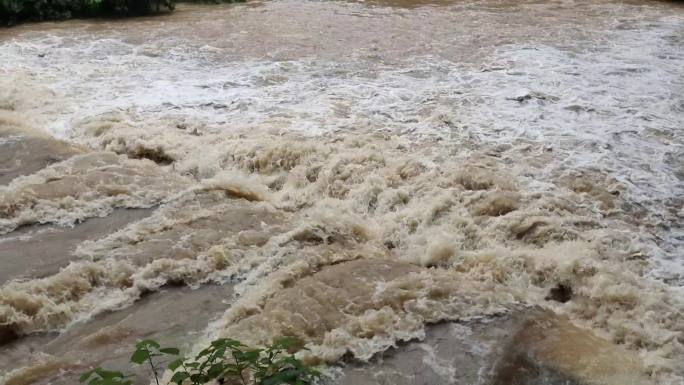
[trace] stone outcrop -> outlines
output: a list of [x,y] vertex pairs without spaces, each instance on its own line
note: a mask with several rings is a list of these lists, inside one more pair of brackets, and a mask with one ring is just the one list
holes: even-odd
[[641,360],[637,355],[574,325],[563,317],[534,307],[498,317],[461,323],[447,322],[428,326],[425,340],[410,342],[391,349],[367,363],[352,362],[343,368],[344,376],[338,381],[338,385],[381,384],[406,385],[473,384],[502,385],[645,385],[653,383],[645,375]]

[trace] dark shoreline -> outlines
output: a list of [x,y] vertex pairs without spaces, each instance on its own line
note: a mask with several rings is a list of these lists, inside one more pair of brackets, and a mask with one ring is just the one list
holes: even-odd
[[[77,19],[91,19],[108,20],[127,19],[139,17],[163,16],[173,13],[177,2],[172,0],[102,0],[98,2],[89,2],[81,0],[72,0],[68,3],[55,5],[39,0],[4,0],[0,5],[0,27],[12,27],[22,24],[43,22],[47,21],[56,22]],[[196,1],[191,0],[180,2],[189,3],[215,4],[230,3],[242,3],[247,0],[202,0]]]

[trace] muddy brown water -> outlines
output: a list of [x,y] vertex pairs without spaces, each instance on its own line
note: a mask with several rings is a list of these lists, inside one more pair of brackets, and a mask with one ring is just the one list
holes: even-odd
[[[309,363],[324,365],[329,383],[534,384],[680,384],[684,375],[684,180],[684,6],[679,2],[613,1],[307,1],[281,0],[217,5],[180,5],[174,14],[119,20],[77,20],[31,24],[0,30],[0,328],[0,383],[72,383],[80,372],[98,363],[122,369],[134,340],[151,337],[193,352],[215,337],[227,336],[258,346],[284,334],[302,337],[310,350],[299,355]],[[140,382],[147,383],[149,373],[140,371]]]

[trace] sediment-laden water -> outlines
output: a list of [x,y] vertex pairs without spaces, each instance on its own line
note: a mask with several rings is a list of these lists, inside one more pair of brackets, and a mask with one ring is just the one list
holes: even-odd
[[[307,362],[334,364],[350,357],[364,361],[401,341],[424,338],[427,324],[488,318],[535,306],[569,317],[570,323],[626,349],[625,372],[606,380],[600,366],[576,376],[585,383],[641,383],[642,375],[659,384],[680,384],[684,374],[684,6],[666,2],[505,1],[451,2],[324,2],[283,0],[236,5],[182,6],[173,15],[111,21],[75,21],[26,25],[0,31],[0,202],[0,304],[1,380],[8,384],[73,382],[74,375],[106,360],[120,366],[135,338],[155,336],[193,350],[215,336],[228,336],[258,345],[281,335],[296,335],[308,342]],[[436,375],[446,383],[492,383],[498,374],[485,372],[464,382],[455,378],[458,369],[441,362]]]

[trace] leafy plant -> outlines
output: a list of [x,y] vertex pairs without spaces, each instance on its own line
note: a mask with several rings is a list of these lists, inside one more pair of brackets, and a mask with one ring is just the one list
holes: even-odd
[[[264,348],[250,348],[236,340],[224,338],[215,340],[193,358],[177,358],[168,364],[167,369],[174,371],[169,384],[184,385],[201,385],[217,379],[220,384],[233,383],[245,385],[279,385],[283,384],[302,385],[312,384],[321,374],[317,371],[306,366],[291,354],[292,351],[302,349],[302,342],[296,339],[285,337]],[[147,363],[153,372],[156,383],[159,385],[159,371],[161,367],[155,358],[163,356],[179,356],[179,351],[175,348],[162,348],[158,342],[149,339],[138,342],[130,359],[132,363],[139,365]],[[119,372],[106,370],[99,367],[81,375],[80,382],[89,381],[87,385],[129,385],[133,383],[127,379],[133,376]]]
[[140,365],[146,362],[148,363],[153,373],[157,385],[159,385],[158,372],[159,368],[154,363],[153,358],[165,355],[179,356],[179,350],[173,347],[161,348],[160,344],[153,340],[148,339],[138,342],[136,345],[136,349],[130,358],[130,362]]

